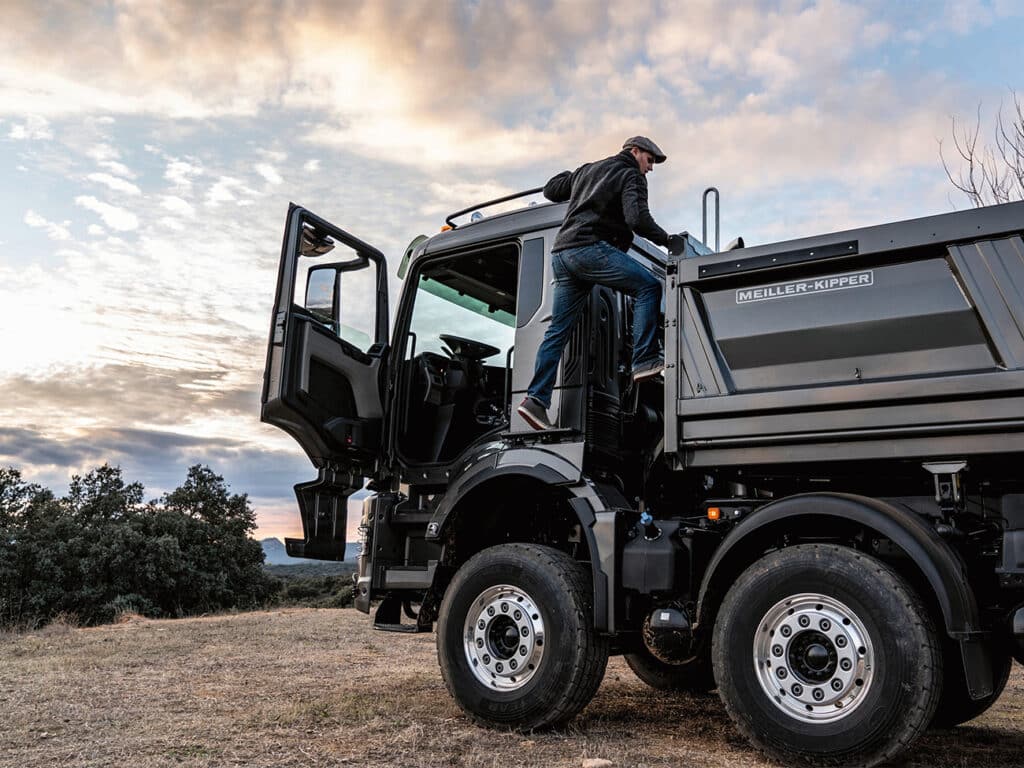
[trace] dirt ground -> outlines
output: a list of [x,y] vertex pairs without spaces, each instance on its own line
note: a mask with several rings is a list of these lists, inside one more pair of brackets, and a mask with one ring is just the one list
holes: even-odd
[[[397,635],[372,631],[369,619],[353,610],[296,609],[174,621],[135,620],[95,629],[73,629],[58,624],[36,633],[0,635],[0,766],[38,767],[103,766],[403,766],[511,766],[580,767],[590,758],[604,758],[616,766],[770,766],[736,734],[716,696],[661,695],[639,682],[619,658],[612,659],[597,697],[566,731],[528,735],[486,730],[470,725],[447,695],[435,660],[434,635]],[[967,726],[923,736],[903,766],[1024,766],[1024,669],[1016,665],[1006,693],[989,712]]]

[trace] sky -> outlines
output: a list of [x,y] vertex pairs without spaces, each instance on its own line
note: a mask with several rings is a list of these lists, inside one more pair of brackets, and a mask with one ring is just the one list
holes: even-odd
[[648,177],[652,213],[667,230],[701,232],[701,191],[712,184],[721,191],[722,243],[740,234],[752,245],[965,208],[941,168],[939,142],[949,155],[952,118],[973,123],[980,109],[983,138],[1000,104],[1024,89],[1024,0],[682,2],[286,1],[279,2],[3,1],[0,48],[0,466],[15,466],[26,478],[63,493],[71,475],[111,462],[155,497],[180,485],[190,464],[207,464],[253,501],[261,537],[301,533],[291,486],[316,474],[295,442],[259,421],[259,401],[284,219],[293,200],[379,248],[389,259],[392,296],[401,289],[394,270],[413,236],[437,232],[446,214],[484,200],[542,184],[555,172],[615,153],[630,135],[648,135],[670,158]]

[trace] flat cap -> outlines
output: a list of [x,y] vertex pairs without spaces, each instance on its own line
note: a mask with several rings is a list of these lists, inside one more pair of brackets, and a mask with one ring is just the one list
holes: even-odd
[[653,154],[655,163],[662,163],[668,158],[653,141],[646,137],[642,136],[636,136],[627,140],[623,145],[622,149],[628,149],[634,147]]

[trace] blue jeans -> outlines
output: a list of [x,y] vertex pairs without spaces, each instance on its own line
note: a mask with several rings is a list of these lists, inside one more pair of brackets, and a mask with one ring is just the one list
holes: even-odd
[[658,317],[661,299],[661,281],[626,254],[603,240],[590,245],[554,251],[552,257],[555,282],[552,319],[537,353],[534,375],[527,394],[546,408],[550,406],[558,366],[564,347],[594,284],[612,287],[634,297],[633,320],[633,371],[661,359],[657,335]]

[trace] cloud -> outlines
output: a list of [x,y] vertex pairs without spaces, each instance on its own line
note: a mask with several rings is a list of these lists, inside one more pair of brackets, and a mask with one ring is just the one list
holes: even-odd
[[[261,503],[254,505],[258,514],[264,504],[282,513],[291,508],[293,530],[298,522],[291,490],[292,485],[311,476],[313,471],[306,458],[295,451],[264,449],[237,440],[199,437],[168,431],[124,428],[82,430],[77,435],[56,438],[38,429],[0,427],[0,466],[12,466],[21,469],[26,480],[45,484],[59,494],[65,492],[70,475],[84,473],[105,463],[122,467],[126,480],[144,483],[149,498],[171,491],[185,479],[187,468],[196,463],[205,464],[224,477],[234,493],[252,494]],[[288,528],[288,514],[282,514],[274,527]]]
[[195,209],[193,205],[180,197],[169,195],[162,196],[161,206],[171,212],[191,218],[195,217]]
[[230,176],[222,176],[208,189],[205,199],[206,206],[214,207],[224,202],[235,202],[241,205],[245,200],[239,200],[239,195],[248,196],[254,196],[258,194],[238,179]]
[[41,228],[45,229],[49,238],[54,240],[63,241],[68,240],[72,237],[68,228],[71,222],[68,219],[61,223],[51,222],[30,209],[25,214],[23,221],[29,226],[35,228]]
[[255,171],[269,183],[273,185],[278,185],[282,183],[283,179],[274,167],[268,164],[257,164],[255,167]]
[[107,144],[97,144],[89,149],[86,153],[88,157],[92,158],[101,168],[105,168],[115,175],[130,179],[136,178],[136,174],[129,168],[118,160],[121,156],[119,151]]
[[103,202],[92,196],[80,195],[75,198],[76,204],[99,215],[106,225],[112,229],[119,231],[131,231],[138,228],[139,222],[137,215],[126,209]]
[[[48,11],[22,0],[9,12],[16,21],[0,32],[0,102],[40,114],[155,114],[185,119],[294,113],[296,134],[320,146],[422,168],[511,169],[570,154],[574,160],[599,156],[641,127],[659,128],[659,141],[669,144],[698,132],[705,141],[713,135],[702,119],[724,116],[745,102],[784,118],[795,104],[820,103],[835,122],[864,111],[846,94],[878,65],[877,50],[895,35],[934,28],[963,34],[1018,12],[1013,3],[949,0],[941,8],[895,8],[875,2],[752,3],[733,5],[694,0],[681,15],[672,3],[653,0],[624,7],[592,5],[585,14],[575,4],[438,2],[427,5],[390,0],[352,5],[315,1],[297,6],[260,3],[240,13],[236,7],[179,2],[116,5],[112,14]],[[923,82],[908,70],[896,89],[914,95],[931,86],[936,114],[946,114],[951,85]],[[254,170],[272,185],[280,184],[284,152],[272,148]],[[755,135],[746,144],[747,164],[764,154]],[[912,96],[906,105],[893,104],[895,119],[919,107]],[[213,205],[231,200],[224,186],[206,199]],[[883,128],[870,122],[867,142],[884,140]],[[192,177],[169,170],[171,181],[185,187]],[[58,55],[47,42],[57,32],[65,42]]]
[[53,133],[48,120],[42,116],[36,115],[27,115],[25,123],[13,123],[8,134],[8,138],[16,140],[48,140],[53,138]]
[[177,159],[173,159],[168,162],[164,176],[177,187],[188,189],[192,187],[192,178],[203,174],[203,169],[199,164]]
[[87,179],[104,185],[113,190],[132,195],[138,195],[142,192],[139,187],[126,179],[106,173],[96,172],[88,175]]

